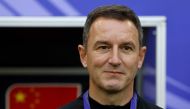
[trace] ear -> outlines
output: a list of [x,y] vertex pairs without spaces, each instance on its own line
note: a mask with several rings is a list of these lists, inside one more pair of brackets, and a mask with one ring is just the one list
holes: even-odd
[[78,49],[80,58],[80,60],[84,68],[88,67],[87,66],[87,59],[86,50],[84,46],[82,45],[78,45]]
[[138,69],[140,69],[141,68],[144,61],[145,56],[147,48],[145,46],[140,48],[139,56]]

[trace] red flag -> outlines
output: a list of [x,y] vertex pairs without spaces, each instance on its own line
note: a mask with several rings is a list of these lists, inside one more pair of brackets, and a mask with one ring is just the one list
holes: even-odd
[[76,99],[80,93],[81,89],[80,85],[78,84],[41,84],[43,83],[35,84],[29,84],[25,83],[27,84],[15,84],[10,87],[7,92],[6,97],[6,109],[56,109],[66,104],[74,99]]

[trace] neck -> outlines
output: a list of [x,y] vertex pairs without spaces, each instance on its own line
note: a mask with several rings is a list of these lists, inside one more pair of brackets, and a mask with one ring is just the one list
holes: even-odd
[[127,86],[124,90],[112,93],[108,92],[108,91],[95,87],[92,85],[90,85],[89,93],[90,97],[97,101],[99,103],[103,105],[115,105],[122,106],[128,103],[129,103],[133,96],[133,83],[134,85],[133,81],[129,86]]

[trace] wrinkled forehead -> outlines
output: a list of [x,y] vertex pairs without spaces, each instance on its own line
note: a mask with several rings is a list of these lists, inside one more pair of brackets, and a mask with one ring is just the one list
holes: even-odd
[[92,25],[89,32],[89,39],[98,40],[98,39],[105,40],[113,41],[116,40],[122,41],[133,40],[138,43],[138,31],[132,22],[128,20],[122,21],[115,19],[100,18],[96,20]]
[[[105,25],[109,24],[111,21],[112,25],[107,25],[111,27],[109,28],[116,27],[117,30],[117,24],[121,24],[118,26],[122,26],[121,25],[127,28],[126,29],[126,30],[131,31],[129,30],[134,29],[138,35],[139,37],[139,33],[137,28],[133,22],[131,20],[127,19],[123,20],[112,18],[102,17],[100,17],[96,19],[91,25],[89,29],[88,37],[89,35],[90,37],[90,33],[92,29],[92,28],[96,27],[97,28],[101,28]],[[122,28],[124,29],[126,28]]]
[[110,18],[109,19],[107,18],[102,17],[98,18],[95,22],[94,21],[90,28],[89,32],[89,36],[92,31],[100,32],[111,33],[115,31],[128,33],[128,34],[132,33],[137,34],[138,37],[138,31],[133,22],[129,20],[125,19],[127,20],[121,20],[123,21],[119,20]]

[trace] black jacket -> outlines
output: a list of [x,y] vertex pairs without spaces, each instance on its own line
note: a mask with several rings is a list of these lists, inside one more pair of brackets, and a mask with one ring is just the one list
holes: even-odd
[[[139,96],[138,95],[137,108],[138,109],[163,109],[155,105],[151,104],[147,102],[142,98]],[[79,98],[72,102],[62,108],[59,109],[84,109],[83,104],[83,99],[81,95]]]

